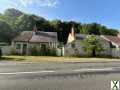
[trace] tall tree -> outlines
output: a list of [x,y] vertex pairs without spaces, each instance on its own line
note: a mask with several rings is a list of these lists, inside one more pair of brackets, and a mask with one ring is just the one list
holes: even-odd
[[116,36],[118,33],[118,31],[114,29],[108,29],[107,27],[103,26],[101,26],[100,29],[100,34],[103,35],[109,35]]
[[14,36],[14,34],[10,26],[8,26],[10,25],[5,22],[0,20],[0,42],[9,42],[9,44]]
[[102,51],[104,51],[104,47],[102,47],[102,44],[99,38],[94,35],[89,35],[86,37],[87,38],[82,41],[83,46],[83,50],[92,56],[95,57],[97,52],[100,53]]
[[93,24],[83,24],[81,29],[80,32],[84,34],[89,34],[100,35],[100,28],[101,26],[100,25],[96,23],[91,23]]
[[17,18],[23,14],[22,12],[13,8],[9,8],[11,9],[6,9],[4,13],[4,14],[1,15],[0,18],[2,20],[9,24],[13,30],[15,30],[14,26],[15,28],[15,22]]
[[[19,31],[32,31],[34,26],[37,24],[38,21],[40,24],[40,26],[38,27],[43,28],[43,25],[41,24],[45,23],[45,19],[43,18],[38,17],[34,15],[22,14],[24,15],[22,15],[16,19],[15,23],[16,27],[16,30]],[[38,23],[38,25],[39,25],[39,24]]]
[[[13,8],[9,9],[8,9],[2,14],[0,14],[0,20],[7,24],[8,25],[10,29],[8,29],[8,32],[10,32],[10,35],[7,36],[3,33],[7,31],[0,32],[1,34],[5,35],[5,38],[7,38],[11,35],[11,31],[16,37],[17,34],[15,33],[19,33],[19,32],[28,30],[29,31],[33,30],[33,27],[36,25],[39,31],[40,30],[45,31],[56,32],[58,33],[58,37],[59,41],[66,43],[67,41],[68,34],[70,33],[72,25],[73,27],[73,24],[76,32],[77,33],[86,34],[105,35],[112,35],[116,36],[118,32],[118,31],[114,29],[110,29],[106,27],[101,25],[101,24],[94,23],[88,24],[81,24],[80,22],[70,21],[66,21],[56,20],[58,19],[50,21],[45,19],[42,17],[35,15],[33,15],[27,14]],[[5,27],[4,26],[3,24],[3,27],[1,23],[1,28]]]

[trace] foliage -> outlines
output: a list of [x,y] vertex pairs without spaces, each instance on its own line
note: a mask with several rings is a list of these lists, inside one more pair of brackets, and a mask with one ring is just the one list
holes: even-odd
[[14,34],[10,26],[5,22],[0,20],[0,42],[10,42],[11,40],[14,36]]
[[2,56],[2,49],[0,47],[0,59]]
[[57,56],[56,51],[56,49],[52,48],[54,49],[47,48],[43,49],[45,48],[38,48],[34,46],[35,47],[30,48],[30,55],[37,56]]
[[99,38],[97,36],[93,35],[89,35],[86,37],[87,38],[82,41],[83,46],[83,50],[88,53],[88,54],[92,56],[96,56],[97,51],[99,53],[102,51],[104,51],[104,47],[103,47],[101,42]]
[[[27,14],[13,8],[9,9],[8,9],[2,14],[0,14],[0,37],[1,41],[11,42],[9,41],[11,41],[13,37],[17,36],[21,31],[32,31],[34,26],[36,25],[38,29],[38,30],[43,31],[57,32],[58,34],[58,39],[59,41],[64,43],[64,45],[67,41],[68,34],[70,33],[71,29],[71,28],[74,24],[75,32],[78,33],[87,34],[102,35],[100,34],[109,35],[117,35],[118,31],[113,29],[108,29],[107,27],[103,26],[100,24],[95,23],[87,24],[81,24],[80,22],[70,21],[62,21],[57,19],[55,20],[50,21],[45,19],[42,17],[31,14]],[[7,32],[10,34],[5,34]]]
[[14,48],[11,48],[11,53],[10,51],[11,55],[20,55],[18,51]]
[[85,24],[82,26],[81,33],[85,34],[89,34],[100,35],[100,28],[99,30],[100,26],[100,25],[96,23],[91,23],[93,24]]
[[109,29],[105,26],[103,26],[100,24],[94,23],[90,23],[92,24],[83,24],[81,30],[80,28],[80,33],[86,34],[90,34],[91,36],[91,34],[98,35],[111,35],[116,36],[118,32],[117,30],[113,29]]
[[15,26],[15,20],[16,22],[17,18],[23,14],[22,12],[13,8],[9,9],[6,9],[4,13],[4,14],[1,15],[0,18],[2,20],[9,24],[12,29],[16,31],[15,28],[16,24]]

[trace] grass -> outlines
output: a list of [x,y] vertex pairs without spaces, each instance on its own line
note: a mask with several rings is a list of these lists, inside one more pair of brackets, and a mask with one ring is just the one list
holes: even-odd
[[116,61],[120,61],[120,59],[116,59],[104,58],[87,58],[73,57],[58,57],[44,56],[4,56],[0,59],[2,60],[11,61],[34,61],[32,62],[36,61],[34,62],[46,61],[50,61],[65,62],[105,62]]
[[6,56],[4,56],[0,58],[0,61],[21,61],[25,59],[19,58],[12,57]]

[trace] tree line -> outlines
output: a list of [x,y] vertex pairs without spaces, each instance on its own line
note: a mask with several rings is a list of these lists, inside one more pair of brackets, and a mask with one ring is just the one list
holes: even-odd
[[53,20],[51,21],[39,16],[32,14],[27,14],[13,8],[9,9],[8,9],[2,14],[0,14],[0,42],[11,42],[12,39],[21,32],[24,31],[32,31],[34,26],[36,25],[38,29],[38,30],[42,31],[57,32],[58,34],[58,38],[60,42],[62,42],[66,43],[68,34],[69,34],[72,26],[74,25],[75,31],[77,33],[86,34],[103,35],[113,35],[113,36],[117,35],[118,31],[119,30],[111,29],[107,28],[107,27],[97,23],[83,24],[79,22],[73,21],[65,21],[57,20],[59,19]]

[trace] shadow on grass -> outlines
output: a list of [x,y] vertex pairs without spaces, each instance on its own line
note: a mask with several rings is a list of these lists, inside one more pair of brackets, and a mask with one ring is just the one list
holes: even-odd
[[21,58],[23,59],[19,58],[10,58],[6,57],[2,57],[1,56],[0,61],[22,61],[26,59]]

